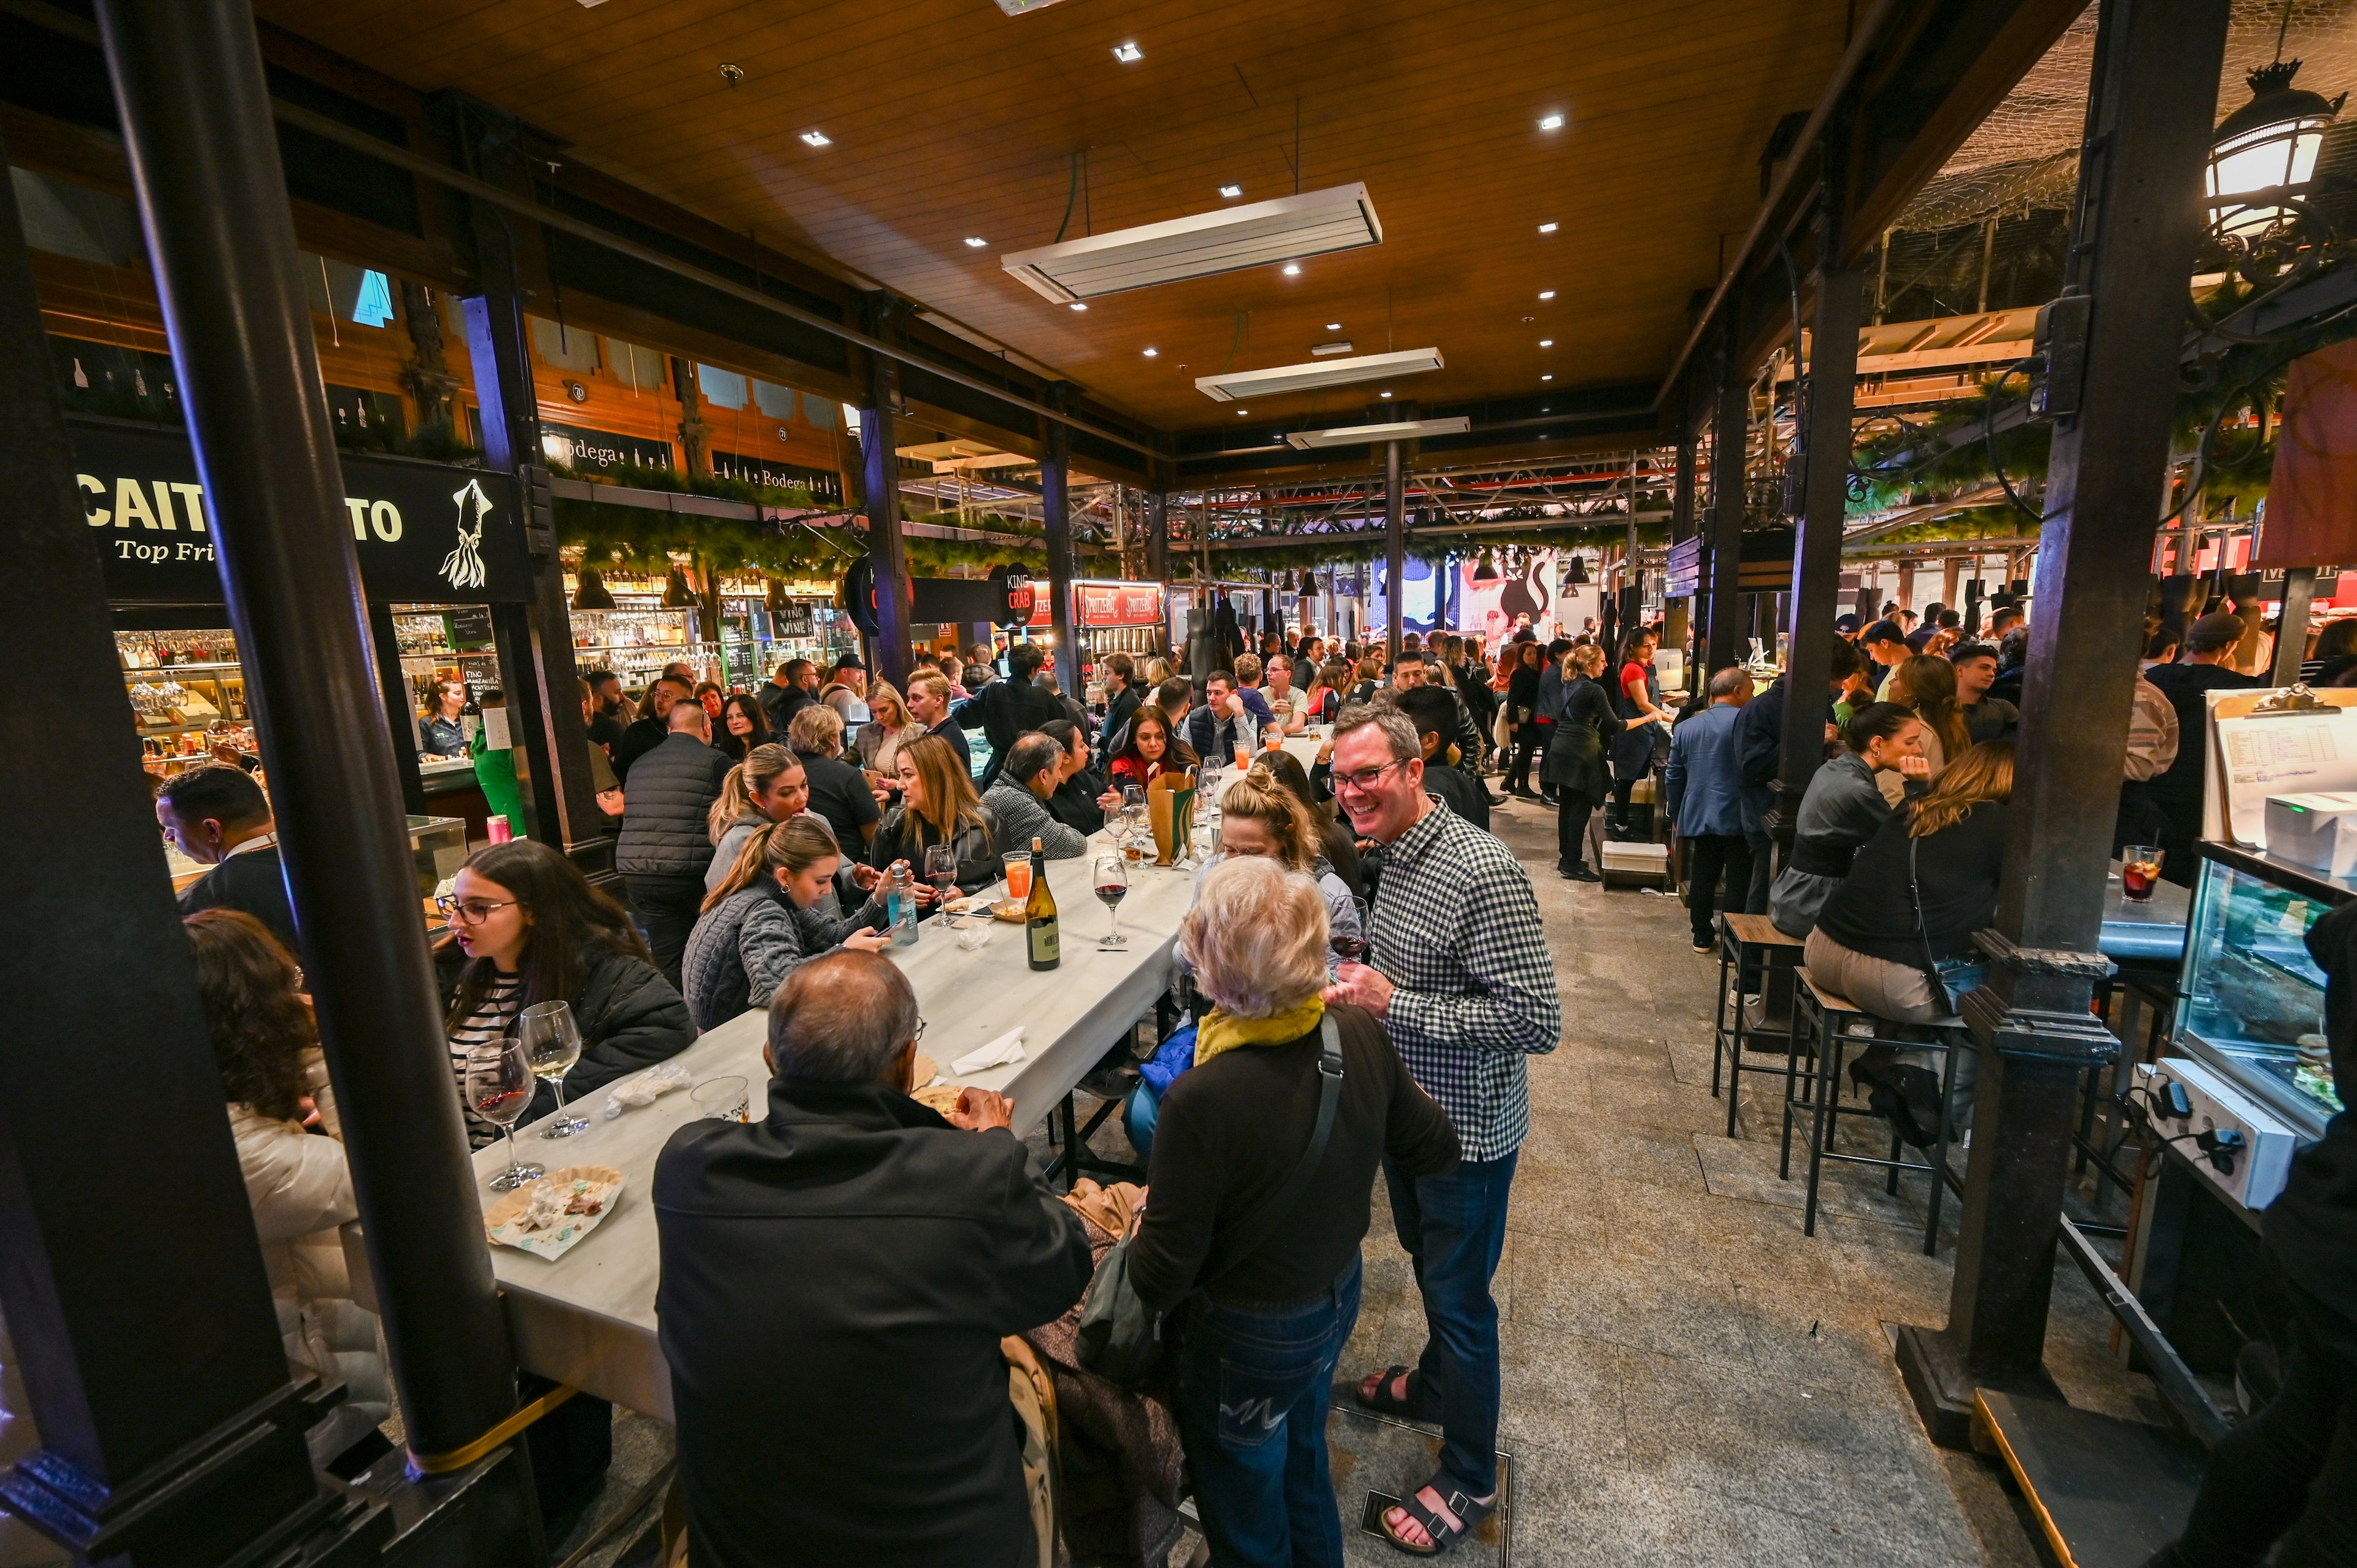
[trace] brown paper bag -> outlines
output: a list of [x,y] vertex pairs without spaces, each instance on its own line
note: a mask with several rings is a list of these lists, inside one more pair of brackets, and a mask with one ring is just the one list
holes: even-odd
[[1168,866],[1186,855],[1190,846],[1196,779],[1193,769],[1182,773],[1166,772],[1150,782],[1147,791],[1149,818],[1157,851],[1157,865]]

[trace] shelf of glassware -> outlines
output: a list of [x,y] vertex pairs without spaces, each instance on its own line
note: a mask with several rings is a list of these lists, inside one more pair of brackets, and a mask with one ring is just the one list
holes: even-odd
[[2304,946],[2308,929],[2329,910],[2357,894],[2357,884],[2335,884],[2309,871],[2250,852],[2205,843],[2193,897],[2177,1016],[2176,1047],[2214,1066],[2305,1138],[2320,1138],[2325,1122],[2341,1108],[2333,1090],[2323,1022],[2325,977]]

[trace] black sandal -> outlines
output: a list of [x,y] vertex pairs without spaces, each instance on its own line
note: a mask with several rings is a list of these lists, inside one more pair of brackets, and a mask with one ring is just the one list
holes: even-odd
[[[1362,1380],[1353,1390],[1359,1403],[1366,1409],[1408,1421],[1427,1422],[1437,1420],[1437,1412],[1428,1408],[1428,1402],[1424,1399],[1418,1370],[1406,1365],[1392,1365],[1373,1379],[1375,1391],[1372,1397],[1366,1392],[1366,1381]],[[1395,1384],[1403,1391],[1397,1395],[1392,1391]]]
[[[1445,1473],[1436,1473],[1432,1479],[1401,1500],[1397,1507],[1423,1530],[1431,1544],[1420,1547],[1403,1541],[1394,1531],[1388,1509],[1382,1521],[1384,1537],[1394,1548],[1410,1555],[1426,1558],[1442,1554],[1495,1511],[1496,1497],[1486,1503],[1473,1499],[1453,1486]],[[1438,1507],[1429,1506],[1422,1499],[1427,1492],[1438,1499]]]

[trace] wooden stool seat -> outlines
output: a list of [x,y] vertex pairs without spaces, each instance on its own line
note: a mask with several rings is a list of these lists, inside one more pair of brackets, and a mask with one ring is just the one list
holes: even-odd
[[1777,929],[1768,916],[1729,913],[1722,917],[1739,940],[1752,946],[1799,949],[1804,945],[1802,940],[1790,937]]
[[1781,1052],[1789,1058],[1788,1042],[1777,1040],[1770,1024],[1753,1025],[1747,1012],[1747,999],[1757,995],[1768,1013],[1781,1005],[1790,1025],[1790,989],[1786,977],[1797,967],[1803,943],[1780,932],[1766,916],[1725,912],[1718,916],[1721,975],[1714,1026],[1713,1096],[1719,1095],[1722,1071],[1727,1080],[1727,1136],[1736,1134],[1741,1074],[1781,1071],[1782,1067],[1771,1061],[1746,1062],[1745,1052],[1770,1057]]

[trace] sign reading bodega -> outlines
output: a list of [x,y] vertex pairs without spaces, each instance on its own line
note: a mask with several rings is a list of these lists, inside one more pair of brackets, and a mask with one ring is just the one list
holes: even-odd
[[[512,479],[506,476],[403,458],[342,454],[339,461],[348,491],[337,525],[350,528],[368,598],[374,602],[474,603],[521,601],[532,597],[531,574]],[[197,474],[192,447],[178,431],[77,419],[68,424],[87,521],[104,564],[109,598],[117,603],[219,604],[222,597],[213,544],[218,515]]]

